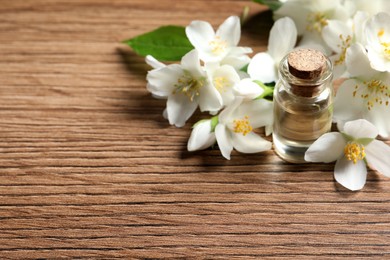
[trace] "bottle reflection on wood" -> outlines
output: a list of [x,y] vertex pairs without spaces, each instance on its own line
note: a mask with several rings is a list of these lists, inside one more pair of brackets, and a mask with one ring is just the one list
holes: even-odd
[[281,61],[279,73],[280,79],[275,87],[274,100],[274,119],[273,133],[274,147],[277,154],[283,159],[290,162],[299,163],[304,163],[304,154],[310,145],[318,138],[331,129],[332,117],[332,113],[333,91],[331,83],[332,77],[332,66],[330,61],[321,52],[310,49],[299,49],[290,53]]

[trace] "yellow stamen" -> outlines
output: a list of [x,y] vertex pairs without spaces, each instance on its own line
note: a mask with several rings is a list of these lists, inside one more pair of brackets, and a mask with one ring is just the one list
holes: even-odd
[[[365,81],[362,83],[366,86],[359,89],[358,90],[358,86],[355,86],[355,90],[353,92],[353,97],[359,97],[365,100],[368,110],[370,110],[373,108],[374,104],[383,105],[381,104],[388,106],[389,104],[388,100],[390,99],[390,86],[385,85],[381,80],[374,79],[374,80],[369,81]],[[356,94],[359,92],[359,95]]]
[[342,43],[337,46],[341,48],[340,57],[335,61],[335,65],[339,65],[344,63],[346,56],[346,52],[349,47],[350,47],[352,39],[353,38],[349,35],[344,39],[343,35],[340,34],[339,39],[340,37],[341,42]]
[[321,32],[323,28],[324,27],[328,24],[327,20],[328,18],[326,14],[319,12],[308,13],[307,20],[308,24],[306,28],[306,30],[310,31],[314,31]]
[[251,125],[250,126],[249,117],[247,116],[245,116],[244,119],[237,119],[233,121],[234,125],[234,132],[236,133],[240,133],[244,135],[244,136],[251,132],[253,129]]
[[191,102],[193,101],[195,97],[200,95],[200,89],[204,86],[205,82],[204,78],[195,79],[189,72],[185,71],[184,71],[183,75],[178,79],[177,84],[174,85],[175,88],[172,93],[176,95],[179,91],[180,92],[185,95],[189,98]]
[[227,46],[227,42],[223,40],[218,36],[217,36],[213,39],[215,40],[210,41],[209,44],[211,47],[214,54],[218,55],[222,53],[226,50]]
[[344,152],[345,156],[348,160],[353,161],[354,164],[356,164],[358,160],[363,160],[365,157],[366,156],[365,151],[365,147],[361,144],[354,142],[348,142],[344,148]]
[[381,39],[384,35],[385,34],[385,30],[383,28],[379,30],[377,34],[381,45],[382,45],[383,49],[384,55],[387,59],[390,59],[390,42],[386,42]]
[[385,55],[386,58],[389,59],[390,59],[390,42],[381,42],[382,48],[383,46],[383,51]]
[[385,31],[384,30],[383,28],[379,30],[377,34],[379,36],[377,37],[382,37],[383,36]]
[[223,77],[218,77],[214,78],[214,85],[216,89],[220,92],[222,92],[223,90],[227,91],[226,90],[225,88],[229,85],[229,80],[227,78]]

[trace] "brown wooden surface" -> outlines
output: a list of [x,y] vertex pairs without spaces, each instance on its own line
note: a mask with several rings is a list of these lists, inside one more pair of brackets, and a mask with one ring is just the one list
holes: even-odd
[[[242,45],[253,47],[255,51],[265,50],[272,15],[262,7],[249,1],[217,0],[191,0],[67,1],[3,0],[0,8],[0,258],[153,258],[240,258],[281,257],[312,258],[316,256],[333,258],[347,256],[355,259],[370,256],[381,258],[390,257],[390,234],[389,199],[390,181],[371,171],[365,189],[360,192],[349,192],[334,183],[332,164],[291,165],[283,162],[273,152],[251,155],[233,154],[231,162],[223,159],[218,149],[188,154],[186,146],[191,124],[180,129],[170,126],[161,114],[166,102],[152,98],[145,88],[145,76],[148,69],[143,59],[118,42],[167,24],[187,25],[193,19],[207,20],[217,27],[228,15],[239,15],[246,4],[251,7],[251,19],[243,30]],[[199,114],[190,123],[199,119]]]

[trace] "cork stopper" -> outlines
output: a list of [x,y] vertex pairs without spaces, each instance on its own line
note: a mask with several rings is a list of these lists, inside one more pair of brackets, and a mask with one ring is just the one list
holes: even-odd
[[313,85],[302,84],[302,85],[295,84],[294,86],[292,83],[292,92],[297,95],[304,97],[311,97],[316,95],[320,90],[320,86],[315,84],[316,79],[320,78],[323,72],[326,67],[326,57],[319,51],[312,49],[298,49],[293,51],[288,55],[287,60],[289,72],[296,77],[303,80],[313,81]]
[[321,75],[326,64],[326,59],[324,55],[319,51],[312,49],[298,49],[293,51],[289,54],[287,59],[290,73],[296,77],[309,80],[318,78]]

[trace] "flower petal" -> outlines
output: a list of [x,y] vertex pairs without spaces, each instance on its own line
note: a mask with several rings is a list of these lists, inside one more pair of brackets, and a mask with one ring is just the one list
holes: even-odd
[[195,20],[197,21],[193,21],[186,27],[185,31],[188,38],[192,45],[198,50],[208,50],[209,48],[209,42],[213,40],[215,36],[215,34],[214,30],[211,25],[207,22],[203,21],[199,21]]
[[215,69],[213,77],[216,78],[216,77],[220,77],[224,78],[228,80],[228,84],[231,88],[232,87],[241,80],[236,70],[231,66],[229,65],[223,65]]
[[353,2],[355,1],[341,1],[339,0],[337,1],[321,0],[328,3],[327,4],[333,4],[334,11],[331,19],[338,20],[346,22],[349,20],[356,11],[356,8]]
[[[385,106],[384,104],[380,105],[381,104],[375,104],[371,110],[367,110],[365,114],[365,118],[373,124],[375,125],[378,130],[380,136],[384,137],[385,138],[389,138],[390,136],[390,121],[388,118],[389,112],[390,114],[390,110],[389,106]],[[390,102],[390,99],[386,100]]]
[[215,133],[211,131],[211,120],[205,120],[205,121],[197,123],[194,127],[189,138],[187,146],[188,151],[192,151],[201,150],[205,149],[213,145],[216,141]]
[[275,63],[274,59],[267,53],[263,52],[255,55],[252,59],[248,66],[248,73],[253,80],[258,80],[264,83],[267,83],[275,81],[276,77],[276,70]]
[[367,55],[370,61],[370,64],[372,68],[378,71],[382,72],[389,71],[390,73],[390,63],[388,59],[382,52],[375,49],[370,46],[367,46]]
[[304,160],[311,162],[323,162],[327,163],[335,161],[339,158],[343,156],[343,151],[346,144],[344,137],[340,133],[336,132],[328,133],[323,135],[314,142],[308,149],[305,154]]
[[373,69],[372,68],[366,52],[364,48],[361,44],[355,43],[357,44],[353,44],[347,49],[346,56],[346,61],[347,71],[350,73],[351,77],[360,77],[364,79],[369,79],[373,77],[374,75],[378,73],[378,72]]
[[229,160],[230,160],[230,156],[232,149],[233,151],[233,146],[231,138],[231,134],[223,124],[218,124],[215,129],[215,134],[218,145],[221,152],[223,156],[224,157]]
[[388,58],[386,52],[389,50],[383,46],[383,43],[388,43],[390,40],[390,14],[383,12],[377,14],[367,21],[365,29],[366,38],[368,55],[370,61],[373,68],[379,71],[390,71],[390,59]]
[[243,134],[239,133],[232,133],[232,137],[233,147],[238,151],[244,153],[255,153],[270,150],[272,147],[272,143],[262,138],[253,132],[251,132],[244,136]]
[[380,12],[367,21],[365,29],[366,38],[367,44],[373,48],[378,50],[382,48],[380,43],[379,34],[378,36],[379,31],[383,30],[385,34],[386,32],[389,33],[390,27],[390,15],[386,13],[382,12]]
[[351,37],[352,39],[352,29],[347,26],[347,24],[341,21],[335,20],[328,20],[326,25],[322,30],[322,36],[327,45],[336,53],[341,53],[342,49],[343,43],[347,38],[347,37]]
[[297,48],[309,48],[317,50],[329,56],[332,52],[323,39],[321,35],[317,32],[306,32],[302,37],[298,44]]
[[290,51],[294,48],[297,38],[297,30],[294,22],[290,17],[285,17],[276,21],[271,29],[269,37],[268,49],[268,53],[273,57],[274,61],[278,64],[283,57]]
[[223,105],[223,102],[222,97],[218,91],[215,87],[209,84],[205,84],[199,91],[199,105],[201,112],[208,111],[217,111],[221,109]]
[[173,89],[179,78],[183,75],[183,71],[180,65],[176,64],[172,64],[164,67],[160,69],[155,69],[148,72],[147,77],[148,84],[147,87],[148,90],[155,95],[162,97],[171,95]]
[[166,65],[160,62],[152,56],[151,55],[147,55],[145,58],[145,61],[147,64],[155,69],[159,69],[165,67]]
[[182,94],[175,94],[169,96],[167,102],[167,114],[169,122],[171,125],[175,125],[177,127],[181,127],[185,125],[185,122],[189,119],[196,109],[198,105],[195,101],[191,102],[188,97]]
[[363,160],[360,160],[355,164],[344,157],[342,157],[336,162],[334,174],[335,180],[343,186],[353,191],[362,189],[365,184],[367,175],[367,171],[366,166]]
[[[358,95],[353,96],[355,91],[359,91],[361,87],[359,82],[354,79],[351,79],[344,81],[338,89],[336,95],[334,103],[334,113],[333,115],[334,119],[344,121],[357,119],[362,117],[363,114],[362,111],[364,107],[364,100]],[[354,88],[358,85],[358,89]]]
[[233,115],[238,106],[239,107],[243,101],[243,98],[241,97],[236,97],[233,102],[222,111],[221,112],[219,115],[219,122],[222,124],[227,124],[230,122]]
[[342,54],[337,54],[329,57],[333,65],[333,78],[335,79],[344,78],[348,78],[349,75],[348,75],[346,67],[345,60],[342,62],[340,63],[335,61],[339,61],[340,59],[340,55]]
[[251,48],[245,47],[232,47],[226,55],[227,56],[223,58],[221,62],[221,65],[229,65],[233,67],[237,70],[241,70],[244,66],[248,65],[251,60],[249,56],[247,54],[251,53],[253,52]]
[[182,69],[188,71],[193,77],[197,78],[204,77],[205,75],[205,73],[201,67],[199,58],[198,51],[196,50],[192,50],[182,57],[181,62]]
[[296,25],[298,32],[299,36],[300,35],[304,33],[306,28],[307,18],[309,12],[309,8],[308,7],[310,3],[308,1],[306,4],[302,4],[302,2],[298,1],[287,1],[283,3],[283,4],[279,9],[274,12],[274,20],[276,20],[282,17],[291,17],[294,21]]
[[266,125],[265,128],[265,135],[268,136],[273,133],[273,125],[272,124],[270,125]]
[[251,79],[247,78],[242,80],[234,86],[234,94],[235,92],[236,96],[240,96],[246,99],[255,99],[255,98],[260,96],[264,91],[263,88],[262,88]]
[[210,75],[210,82],[212,82],[214,86],[218,91],[222,98],[224,107],[225,106],[229,105],[233,102],[234,98],[233,88],[236,83],[240,82],[240,78],[237,72],[232,66],[228,65],[223,65],[213,70],[215,71],[209,72],[213,75]]
[[221,24],[216,33],[217,36],[219,36],[228,43],[228,46],[236,46],[239,42],[241,35],[240,19],[236,16],[230,16]]
[[237,56],[231,56],[228,54],[225,58],[221,60],[220,64],[223,65],[229,65],[233,67],[240,73],[243,72],[238,70],[242,69],[244,66],[248,65],[251,60],[249,56],[245,55]]
[[390,177],[390,147],[386,144],[383,142],[377,140],[373,140],[370,144],[366,146],[366,159],[370,167],[376,170],[382,174],[388,177]]
[[366,14],[374,15],[379,12],[390,12],[390,7],[388,4],[388,0],[378,0],[374,1],[360,0],[355,0],[353,1],[355,5],[357,10],[364,10],[365,12],[369,12]]
[[146,85],[147,90],[151,92],[152,93],[152,97],[158,99],[167,99],[167,96],[160,96],[153,93],[154,86],[150,85],[152,84],[147,83],[147,87]]
[[[353,26],[355,38],[356,39],[355,42],[358,42],[363,44],[364,46],[366,43],[366,39],[365,38],[364,31],[365,25],[369,17],[369,14],[366,12],[361,11],[357,11],[353,18]],[[367,9],[363,9],[359,8],[358,10],[365,10]],[[374,3],[370,3],[371,6]],[[362,0],[365,2],[366,2],[366,0]],[[380,1],[375,1],[378,2]]]
[[228,55],[233,56],[239,56],[252,53],[254,51],[249,47],[232,47],[232,49],[231,47]]
[[168,118],[167,108],[165,108],[162,114],[165,119],[169,119]]
[[368,121],[364,119],[359,119],[357,120],[356,120],[345,123],[344,128],[344,133],[353,137],[357,139],[360,138],[374,138],[378,135],[378,131],[376,127],[371,123]]
[[259,99],[257,100],[253,100],[247,101],[242,103],[236,111],[235,110],[234,116],[238,118],[242,118],[248,115],[250,123],[253,128],[257,128],[265,126],[272,125],[273,123],[273,103],[267,100],[263,99]]

